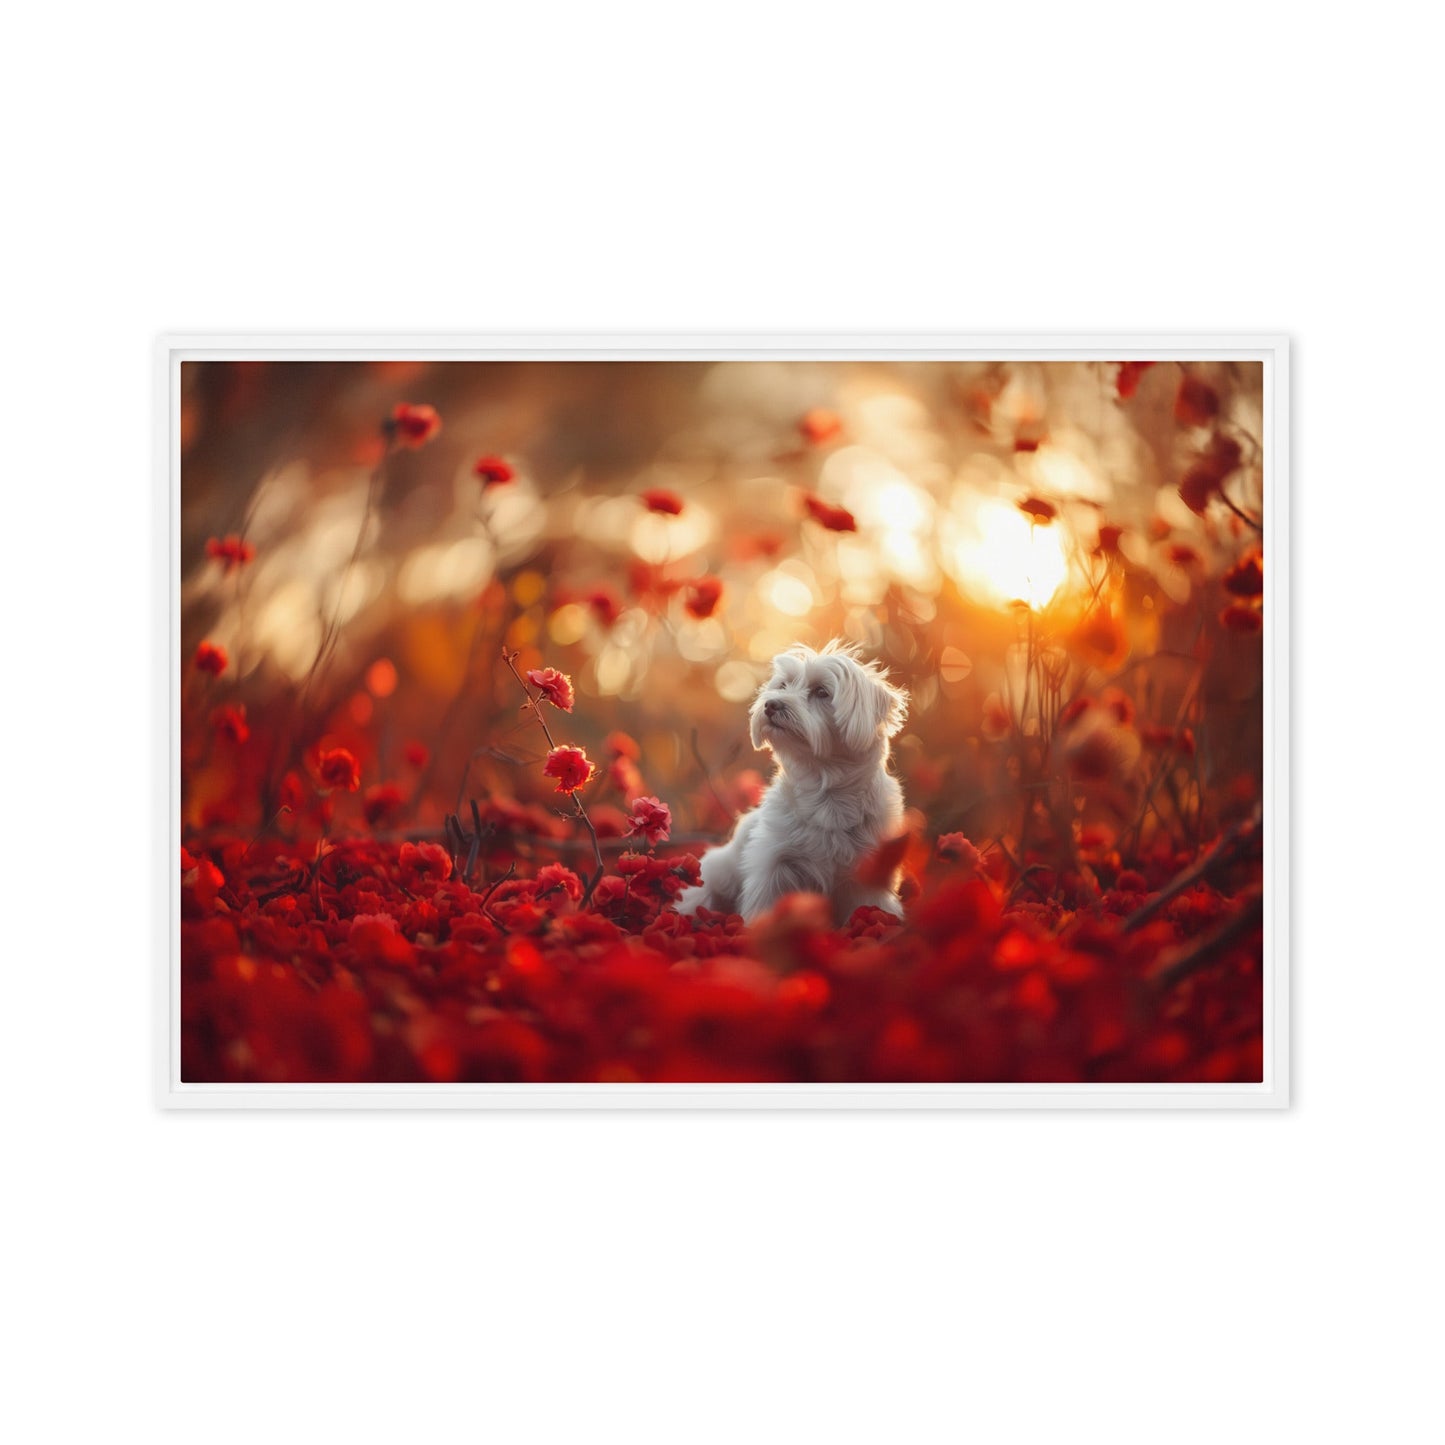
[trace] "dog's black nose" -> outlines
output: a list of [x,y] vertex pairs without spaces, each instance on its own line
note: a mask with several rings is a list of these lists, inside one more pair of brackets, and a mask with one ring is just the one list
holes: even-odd
[[765,715],[767,719],[771,720],[784,711],[784,704],[775,700],[769,700],[765,702],[764,709]]

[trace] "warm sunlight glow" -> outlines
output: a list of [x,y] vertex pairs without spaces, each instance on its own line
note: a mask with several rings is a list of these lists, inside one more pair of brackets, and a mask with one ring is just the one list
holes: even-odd
[[951,560],[954,575],[964,590],[982,600],[1001,605],[1020,600],[1035,608],[1045,607],[1058,592],[1069,572],[1062,532],[1058,525],[1037,525],[1010,503],[991,501],[980,503],[971,520],[972,524],[953,544]]
[[805,616],[814,606],[813,592],[805,580],[779,568],[760,581],[760,590],[773,607],[788,616],[797,617]]

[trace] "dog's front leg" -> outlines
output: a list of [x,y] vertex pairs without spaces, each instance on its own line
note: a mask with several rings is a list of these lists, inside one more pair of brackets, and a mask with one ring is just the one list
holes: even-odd
[[701,884],[683,890],[676,903],[676,911],[683,915],[694,915],[701,906],[720,913],[739,911],[740,885],[739,872],[742,846],[752,825],[751,814],[740,820],[731,841],[705,852],[700,865]]
[[785,895],[800,892],[823,892],[822,880],[803,861],[784,856],[769,860],[768,865],[750,871],[743,884],[738,911],[749,921],[771,908]]

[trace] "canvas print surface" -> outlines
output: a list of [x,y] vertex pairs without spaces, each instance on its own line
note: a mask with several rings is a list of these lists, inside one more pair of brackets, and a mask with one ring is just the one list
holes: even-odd
[[1226,1083],[1260,1081],[1265,1051],[1262,845],[1265,418],[1259,361],[188,361],[180,369],[180,1076],[185,1083]]

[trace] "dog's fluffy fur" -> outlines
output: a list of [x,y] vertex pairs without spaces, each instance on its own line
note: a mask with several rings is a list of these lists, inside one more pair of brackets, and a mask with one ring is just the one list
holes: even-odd
[[702,885],[686,889],[677,910],[690,915],[700,907],[755,918],[785,894],[801,891],[821,893],[830,900],[837,923],[843,923],[859,905],[872,905],[902,916],[896,887],[867,886],[855,877],[856,867],[881,842],[902,830],[903,802],[900,785],[887,769],[891,738],[900,730],[906,714],[907,694],[890,683],[878,664],[860,659],[852,648],[834,641],[819,652],[800,644],[775,658],[771,677],[760,690],[749,712],[752,745],[773,752],[777,770],[760,805],[740,818],[729,842],[705,854],[701,866]]

